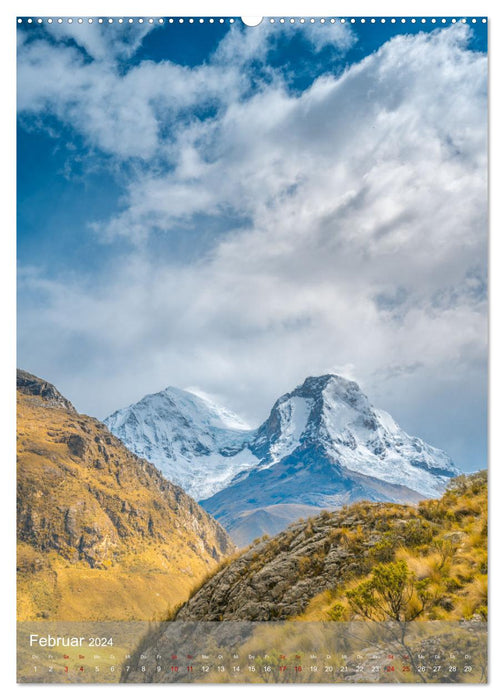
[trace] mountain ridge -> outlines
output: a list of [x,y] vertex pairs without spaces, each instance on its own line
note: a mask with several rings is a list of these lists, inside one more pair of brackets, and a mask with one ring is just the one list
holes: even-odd
[[423,501],[416,505],[364,502],[354,503],[333,512],[326,511],[294,523],[274,537],[263,536],[225,562],[171,617],[178,621],[221,621],[242,620],[261,621],[295,619],[314,620],[349,619],[353,611],[347,607],[346,617],[336,619],[334,605],[344,601],[344,591],[367,577],[376,564],[405,560],[415,577],[432,586],[431,611],[435,611],[434,619],[447,619],[452,611],[461,618],[486,614],[486,594],[487,554],[487,472],[478,472],[470,475],[460,475],[449,482],[447,490],[440,498]]
[[52,619],[67,620],[154,619],[164,614],[167,606],[183,599],[198,580],[223,558],[234,551],[234,546],[224,529],[179,487],[166,480],[155,466],[133,454],[98,420],[78,413],[51,384],[21,370],[17,377],[19,384],[17,400],[17,498],[18,620]]
[[[446,453],[403,431],[387,412],[374,408],[356,382],[333,373],[309,378],[276,400],[267,418],[256,430],[223,432],[206,406],[188,392],[170,389],[170,409],[166,410],[166,391],[150,396],[106,419],[108,425],[133,451],[148,456],[164,470],[192,491],[204,507],[224,524],[240,546],[246,545],[255,537],[265,533],[271,535],[285,527],[287,508],[296,506],[300,515],[309,515],[313,508],[336,508],[353,501],[362,499],[413,502],[440,494],[449,479],[459,473]],[[183,460],[171,460],[174,441]],[[155,433],[163,435],[156,445]],[[161,396],[164,403],[160,409],[157,404]]]

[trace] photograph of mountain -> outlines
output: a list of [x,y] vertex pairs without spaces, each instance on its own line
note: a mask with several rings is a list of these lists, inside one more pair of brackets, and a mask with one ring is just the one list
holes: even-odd
[[248,24],[239,17],[17,18],[18,369],[17,374],[17,566],[18,678],[22,682],[486,682],[488,309],[487,280],[487,18],[264,18]]

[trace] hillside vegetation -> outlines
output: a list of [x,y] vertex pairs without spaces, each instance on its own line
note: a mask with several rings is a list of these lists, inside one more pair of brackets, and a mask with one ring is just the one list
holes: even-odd
[[223,558],[234,551],[234,546],[222,527],[180,488],[170,483],[150,464],[134,455],[97,420],[77,413],[73,407],[51,384],[19,370],[17,415],[18,457],[17,489],[18,620],[160,620],[168,607],[186,599],[192,587]]
[[[224,565],[200,587],[175,615],[176,620],[276,620],[295,619],[309,621],[367,619],[436,620],[487,619],[487,478],[486,471],[453,479],[441,499],[421,501],[417,506],[363,502],[298,522],[272,539],[263,538]],[[398,600],[392,605],[387,599],[387,590],[395,592]]]
[[[175,682],[169,667],[160,673],[156,659],[166,657],[174,648],[209,654],[214,659],[226,659],[230,649],[234,652],[233,660],[215,662],[208,673],[187,674],[181,669],[183,681],[236,682],[241,673],[234,670],[240,658],[246,671],[252,658],[255,672],[241,674],[249,682],[343,682],[479,683],[487,681],[486,636],[487,594],[487,472],[453,478],[441,499],[421,501],[417,506],[363,502],[297,522],[273,539],[261,538],[248,549],[225,560],[195,589],[187,602],[165,622],[146,634],[120,678],[126,682]],[[261,621],[278,621],[274,624],[254,624]]]
[[[312,599],[300,619],[309,620],[348,620],[357,618],[377,620],[461,620],[474,618],[487,619],[487,473],[481,472],[470,476],[461,476],[454,479],[441,499],[420,502],[414,517],[406,519],[391,517],[388,527],[363,556],[361,564],[363,573],[343,580],[333,588],[324,591]],[[362,506],[364,518],[380,516]],[[395,592],[397,600],[395,606],[392,597]]]

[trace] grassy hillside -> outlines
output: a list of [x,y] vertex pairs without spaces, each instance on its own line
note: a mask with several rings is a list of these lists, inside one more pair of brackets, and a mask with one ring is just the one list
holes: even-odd
[[181,489],[166,481],[152,465],[129,452],[98,420],[77,413],[52,385],[24,372],[18,372],[17,436],[18,469],[17,476],[18,502],[17,514],[18,554],[18,620],[149,620],[162,618],[168,608],[187,598],[192,587],[223,558],[234,551],[234,546],[222,527]]
[[[409,619],[425,620],[429,619],[452,620],[486,617],[487,593],[487,488],[486,471],[454,479],[441,499],[421,502],[418,506],[363,502],[298,522],[272,539],[263,538],[229,561],[196,591],[175,615],[178,620],[319,620],[384,619],[385,612],[379,610],[380,580],[403,587],[401,615]],[[366,596],[371,596],[365,611],[361,604]]]
[[[272,539],[261,538],[248,549],[225,560],[192,593],[189,600],[168,621],[148,633],[137,648],[128,670],[122,670],[123,682],[173,682],[173,674],[157,672],[155,658],[168,654],[175,646],[226,657],[230,645],[246,669],[241,675],[233,671],[236,661],[184,680],[212,682],[234,682],[243,677],[249,682],[333,682],[388,683],[407,682],[480,683],[486,681],[487,553],[487,472],[454,478],[441,499],[424,501],[415,507],[384,503],[360,503],[300,521]],[[246,671],[249,658],[254,659],[254,674]],[[254,625],[244,622],[277,621],[277,624]],[[196,627],[190,621],[215,622]],[[139,663],[141,653],[147,660]]]
[[[438,500],[423,501],[418,506],[414,518],[393,517],[394,513],[390,506],[370,509],[368,505],[354,506],[368,526],[382,519],[382,534],[368,550],[360,554],[362,574],[354,574],[315,596],[299,619],[307,620],[396,619],[415,620],[461,620],[476,617],[487,620],[487,473],[481,472],[475,475],[458,477],[452,481],[446,493]],[[395,610],[385,601],[380,587],[382,583],[388,590],[402,586],[403,596]],[[360,538],[360,531],[339,533],[339,537],[346,538],[350,547]]]

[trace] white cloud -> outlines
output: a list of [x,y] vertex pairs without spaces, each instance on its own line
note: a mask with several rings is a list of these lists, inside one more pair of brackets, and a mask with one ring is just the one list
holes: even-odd
[[158,26],[147,23],[129,23],[119,24],[117,21],[111,24],[107,22],[100,24],[95,22],[91,24],[85,21],[81,24],[76,22],[68,23],[69,22],[46,24],[45,28],[56,41],[61,42],[72,40],[86,51],[89,57],[97,61],[112,62],[129,58],[136,53],[146,35]]
[[[207,62],[191,68],[168,61],[156,62],[146,60],[126,71],[122,70],[123,61],[135,53],[148,32],[154,30],[152,25],[83,25],[65,24],[47,25],[47,30],[59,43],[53,44],[42,37],[30,42],[20,40],[18,48],[18,108],[21,113],[52,113],[81,132],[92,147],[96,147],[121,159],[138,158],[148,160],[161,157],[170,159],[173,134],[162,135],[164,125],[177,120],[181,113],[206,104],[218,107],[231,105],[250,89],[250,74],[243,68],[252,60],[264,62],[268,51],[285,29],[276,30],[267,24],[245,31],[236,25],[231,28]],[[323,45],[331,43],[343,53],[350,47],[354,39],[350,29],[338,25],[320,29],[309,27],[305,33],[319,51]],[[71,39],[76,45],[64,43]]]
[[[318,23],[305,25],[296,25],[298,29],[312,44],[317,52],[321,51],[328,46],[336,47],[344,53],[351,48],[356,41],[356,37],[348,25],[337,24],[333,25],[328,22],[324,24]],[[291,31],[293,27],[289,27],[286,31]]]
[[[224,398],[250,421],[263,419],[273,399],[307,376],[346,366],[382,406],[405,417],[406,427],[462,454],[467,445],[456,444],[462,425],[468,440],[480,430],[466,406],[483,407],[486,348],[486,302],[481,286],[486,264],[486,57],[466,50],[469,29],[461,25],[443,31],[395,38],[340,76],[324,75],[300,95],[288,92],[280,76],[250,96],[243,67],[252,56],[265,57],[266,35],[250,34],[234,65],[223,62],[234,55],[238,34],[230,34],[211,62],[190,70],[168,62],[141,64],[118,79],[112,66],[83,62],[74,49],[31,44],[22,50],[20,108],[53,111],[83,133],[91,143],[121,158],[140,156],[146,162],[129,184],[120,213],[94,228],[107,239],[124,236],[136,246],[134,253],[117,261],[106,278],[89,287],[80,282],[50,281],[31,270],[22,284],[23,292],[38,295],[41,304],[22,305],[20,331],[23,363],[57,381],[80,408],[101,415],[169,383],[181,386],[194,385]],[[195,235],[202,215],[215,217],[217,228],[214,247],[189,264],[152,258],[150,244],[153,237]],[[218,106],[214,119],[203,122],[180,120],[167,138],[160,136],[160,123],[209,100]],[[233,230],[233,215],[248,220],[247,228]],[[441,411],[449,396],[457,396],[448,413]],[[159,157],[170,163],[169,170],[159,168]],[[77,95],[75,111],[66,98]]]

